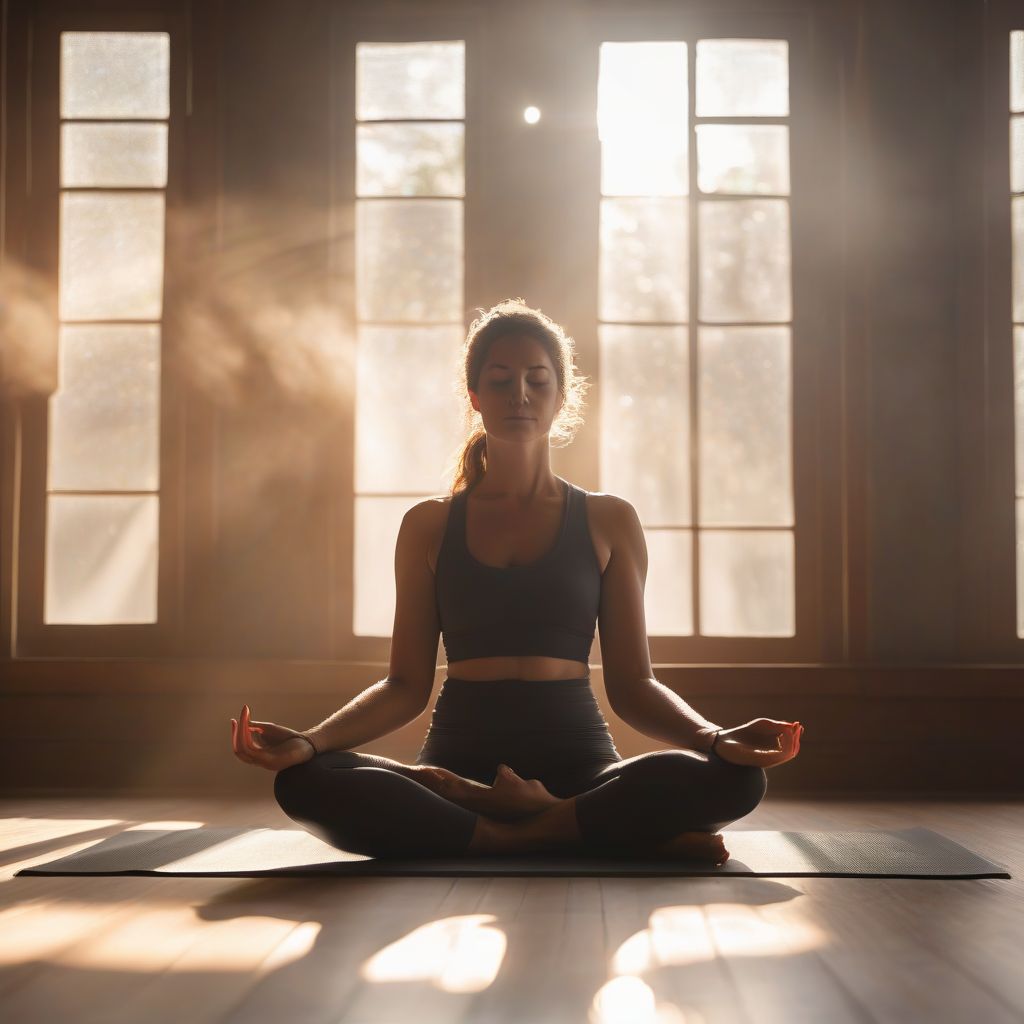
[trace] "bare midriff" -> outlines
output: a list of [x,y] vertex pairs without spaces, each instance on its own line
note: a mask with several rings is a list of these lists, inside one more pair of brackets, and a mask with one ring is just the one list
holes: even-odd
[[[497,568],[529,564],[543,556],[555,543],[561,524],[562,505],[553,503],[545,508],[525,514],[494,506],[473,509],[472,530],[467,523],[467,542],[474,557]],[[461,660],[446,664],[447,676],[474,681],[517,679],[525,681],[548,681],[590,678],[589,664],[583,662],[540,656],[502,656]],[[599,509],[598,495],[588,495],[586,505],[589,526],[602,574],[612,554]],[[436,571],[437,560],[447,523],[450,499],[440,498],[436,527],[428,555],[428,563],[432,571]]]
[[514,657],[491,657],[451,662],[447,664],[447,674],[453,678],[480,681],[502,679],[520,679],[526,681],[566,680],[589,677],[589,665],[580,662],[537,656],[518,656]]

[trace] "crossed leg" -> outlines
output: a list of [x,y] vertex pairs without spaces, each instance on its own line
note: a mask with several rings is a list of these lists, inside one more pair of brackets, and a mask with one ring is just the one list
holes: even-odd
[[646,753],[606,765],[584,782],[571,784],[572,794],[551,783],[562,796],[543,811],[514,822],[494,820],[436,792],[427,785],[421,768],[382,757],[346,751],[329,752],[276,774],[274,795],[285,813],[326,842],[352,852],[375,856],[451,856],[567,849],[618,853],[671,848],[672,841],[686,833],[710,833],[751,812],[765,795],[766,779],[764,769],[733,765],[716,756],[674,749]]

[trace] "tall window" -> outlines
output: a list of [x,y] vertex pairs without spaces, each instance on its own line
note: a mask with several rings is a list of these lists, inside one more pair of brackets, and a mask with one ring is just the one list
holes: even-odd
[[169,104],[170,39],[164,32],[63,32],[60,55],[59,386],[49,403],[44,620],[56,624],[151,623],[157,619],[160,367]]
[[788,43],[780,39],[701,39],[693,47],[682,41],[603,42],[600,49],[598,104],[601,168],[599,284],[599,337],[602,378],[601,487],[632,502],[643,524],[649,552],[646,616],[649,634],[782,637],[795,635],[794,499],[792,475],[791,350],[792,346]]
[[444,489],[443,469],[462,436],[455,385],[464,330],[463,299],[465,162],[465,42],[457,41],[367,42],[356,45],[356,274],[357,354],[355,469],[354,634],[391,636],[395,598],[393,573],[381,571],[381,565],[390,565],[402,517],[415,503]]
[[1017,636],[1024,639],[1024,193],[1024,107],[1024,30],[1010,32],[1010,166],[1012,225],[1012,303],[1014,366],[1015,468],[1016,541],[1016,586]]

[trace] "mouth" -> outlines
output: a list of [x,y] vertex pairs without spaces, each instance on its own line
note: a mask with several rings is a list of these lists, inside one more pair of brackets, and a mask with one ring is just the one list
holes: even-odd
[[535,418],[527,417],[506,417],[506,419],[527,421],[531,421]]

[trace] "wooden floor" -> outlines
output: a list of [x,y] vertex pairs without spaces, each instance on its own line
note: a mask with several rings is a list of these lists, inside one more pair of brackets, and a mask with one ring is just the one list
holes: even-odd
[[82,848],[128,827],[213,825],[294,826],[273,803],[121,799],[3,800],[3,886],[0,904],[0,1019],[12,1022],[284,1022],[546,1024],[654,1024],[908,1022],[994,1024],[1024,1021],[1024,803],[768,801],[732,828],[822,829],[927,826],[1008,867],[1011,880],[905,880],[830,878],[297,878],[13,877],[16,870]]

